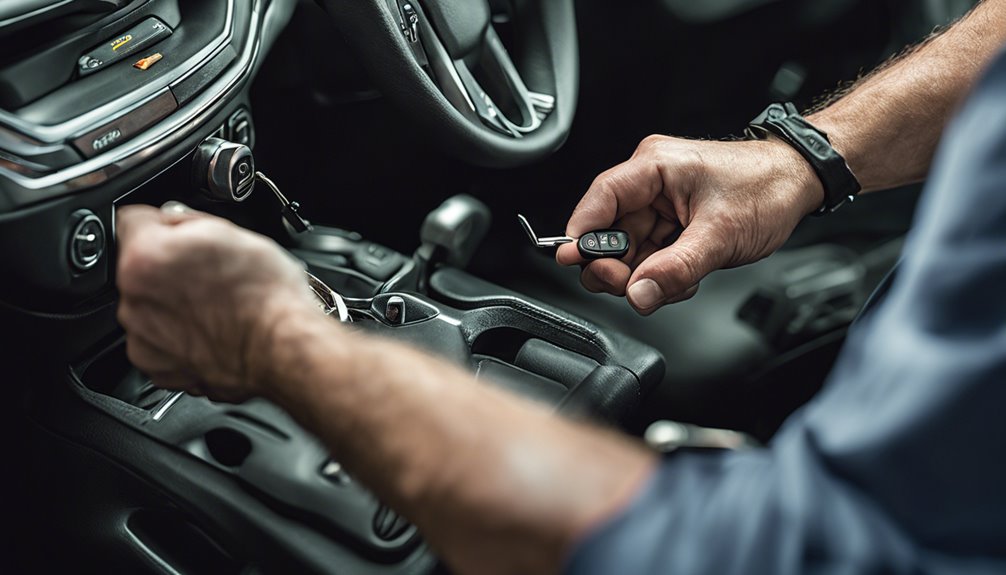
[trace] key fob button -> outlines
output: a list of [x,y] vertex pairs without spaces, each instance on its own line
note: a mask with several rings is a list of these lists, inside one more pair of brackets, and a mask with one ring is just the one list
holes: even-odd
[[604,258],[621,258],[628,252],[629,244],[629,238],[627,233],[621,230],[600,230],[585,234],[580,239],[578,243],[579,252],[583,258],[590,260]]

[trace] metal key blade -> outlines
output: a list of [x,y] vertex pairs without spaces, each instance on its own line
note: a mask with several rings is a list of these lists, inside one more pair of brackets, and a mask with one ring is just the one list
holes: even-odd
[[575,238],[567,236],[556,236],[539,238],[535,233],[527,219],[523,215],[518,214],[518,220],[521,225],[535,246],[539,248],[555,247],[562,244],[576,242]]

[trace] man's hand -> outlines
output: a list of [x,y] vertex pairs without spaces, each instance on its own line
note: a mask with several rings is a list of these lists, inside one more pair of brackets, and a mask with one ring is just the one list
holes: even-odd
[[127,332],[127,352],[131,363],[152,377],[157,385],[230,401],[240,401],[261,393],[261,384],[270,367],[266,363],[274,327],[281,318],[318,312],[312,305],[303,271],[272,242],[221,219],[174,205],[174,209],[159,210],[148,206],[127,206],[117,210],[116,223],[119,246],[117,281],[121,294],[118,319]]
[[[768,256],[786,240],[800,219],[821,205],[824,196],[822,186],[807,162],[794,150],[779,140],[743,142],[692,141],[660,136],[646,137],[629,160],[599,175],[573,212],[565,232],[575,238],[597,228],[622,228],[630,234],[632,248],[622,260],[602,259],[586,264],[580,280],[589,291],[625,296],[638,312],[646,316],[662,306],[689,298],[696,293],[700,279],[716,269],[741,265]],[[556,259],[563,265],[585,264],[573,244],[560,246]]]

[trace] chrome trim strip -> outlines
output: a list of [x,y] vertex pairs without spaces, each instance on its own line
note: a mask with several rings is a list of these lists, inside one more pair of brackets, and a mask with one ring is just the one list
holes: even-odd
[[184,394],[182,391],[175,391],[172,395],[162,402],[152,416],[153,421],[158,421],[162,419],[166,413]]
[[462,320],[453,317],[447,316],[441,313],[434,318],[455,327],[460,327],[462,324]]
[[68,192],[92,187],[102,184],[122,172],[156,155],[191,133],[217,110],[211,109],[217,102],[231,95],[255,63],[260,48],[261,0],[253,0],[248,38],[234,67],[194,99],[167,118],[133,139],[105,153],[78,164],[39,178],[26,177],[0,165],[0,175],[26,190],[50,189],[51,194],[45,194],[46,198]]

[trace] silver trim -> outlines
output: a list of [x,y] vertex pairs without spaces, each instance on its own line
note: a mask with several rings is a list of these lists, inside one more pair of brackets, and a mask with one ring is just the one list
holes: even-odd
[[130,529],[128,521],[124,520],[123,523],[124,530],[132,540],[134,544],[144,555],[147,559],[162,569],[168,575],[182,575],[179,571],[161,557],[161,555],[150,548],[145,541]]
[[167,412],[184,394],[182,391],[176,391],[161,403],[152,416],[153,421],[158,421],[162,419]]
[[318,278],[309,272],[305,270],[305,274],[307,277],[309,288],[317,299],[324,307],[324,311],[325,315],[335,315],[342,323],[353,323],[346,303],[342,296],[333,290]]
[[446,323],[455,327],[459,327],[463,324],[461,320],[453,317],[447,316],[441,313],[435,319],[442,321]]
[[[48,175],[36,178],[26,177],[0,165],[0,175],[26,190],[50,189],[47,198],[73,191],[97,186],[111,179],[120,173],[158,154],[193,132],[217,111],[211,108],[219,101],[227,98],[246,77],[257,58],[260,47],[261,0],[253,0],[248,38],[243,50],[239,54],[237,65],[218,79],[215,85],[207,88],[191,102],[139,136],[122,145],[94,158]],[[178,81],[184,80],[189,75],[184,75]],[[215,52],[207,60],[216,57]]]
[[555,108],[555,97],[547,94],[529,91],[528,94],[536,114],[541,121],[544,121],[547,117]]

